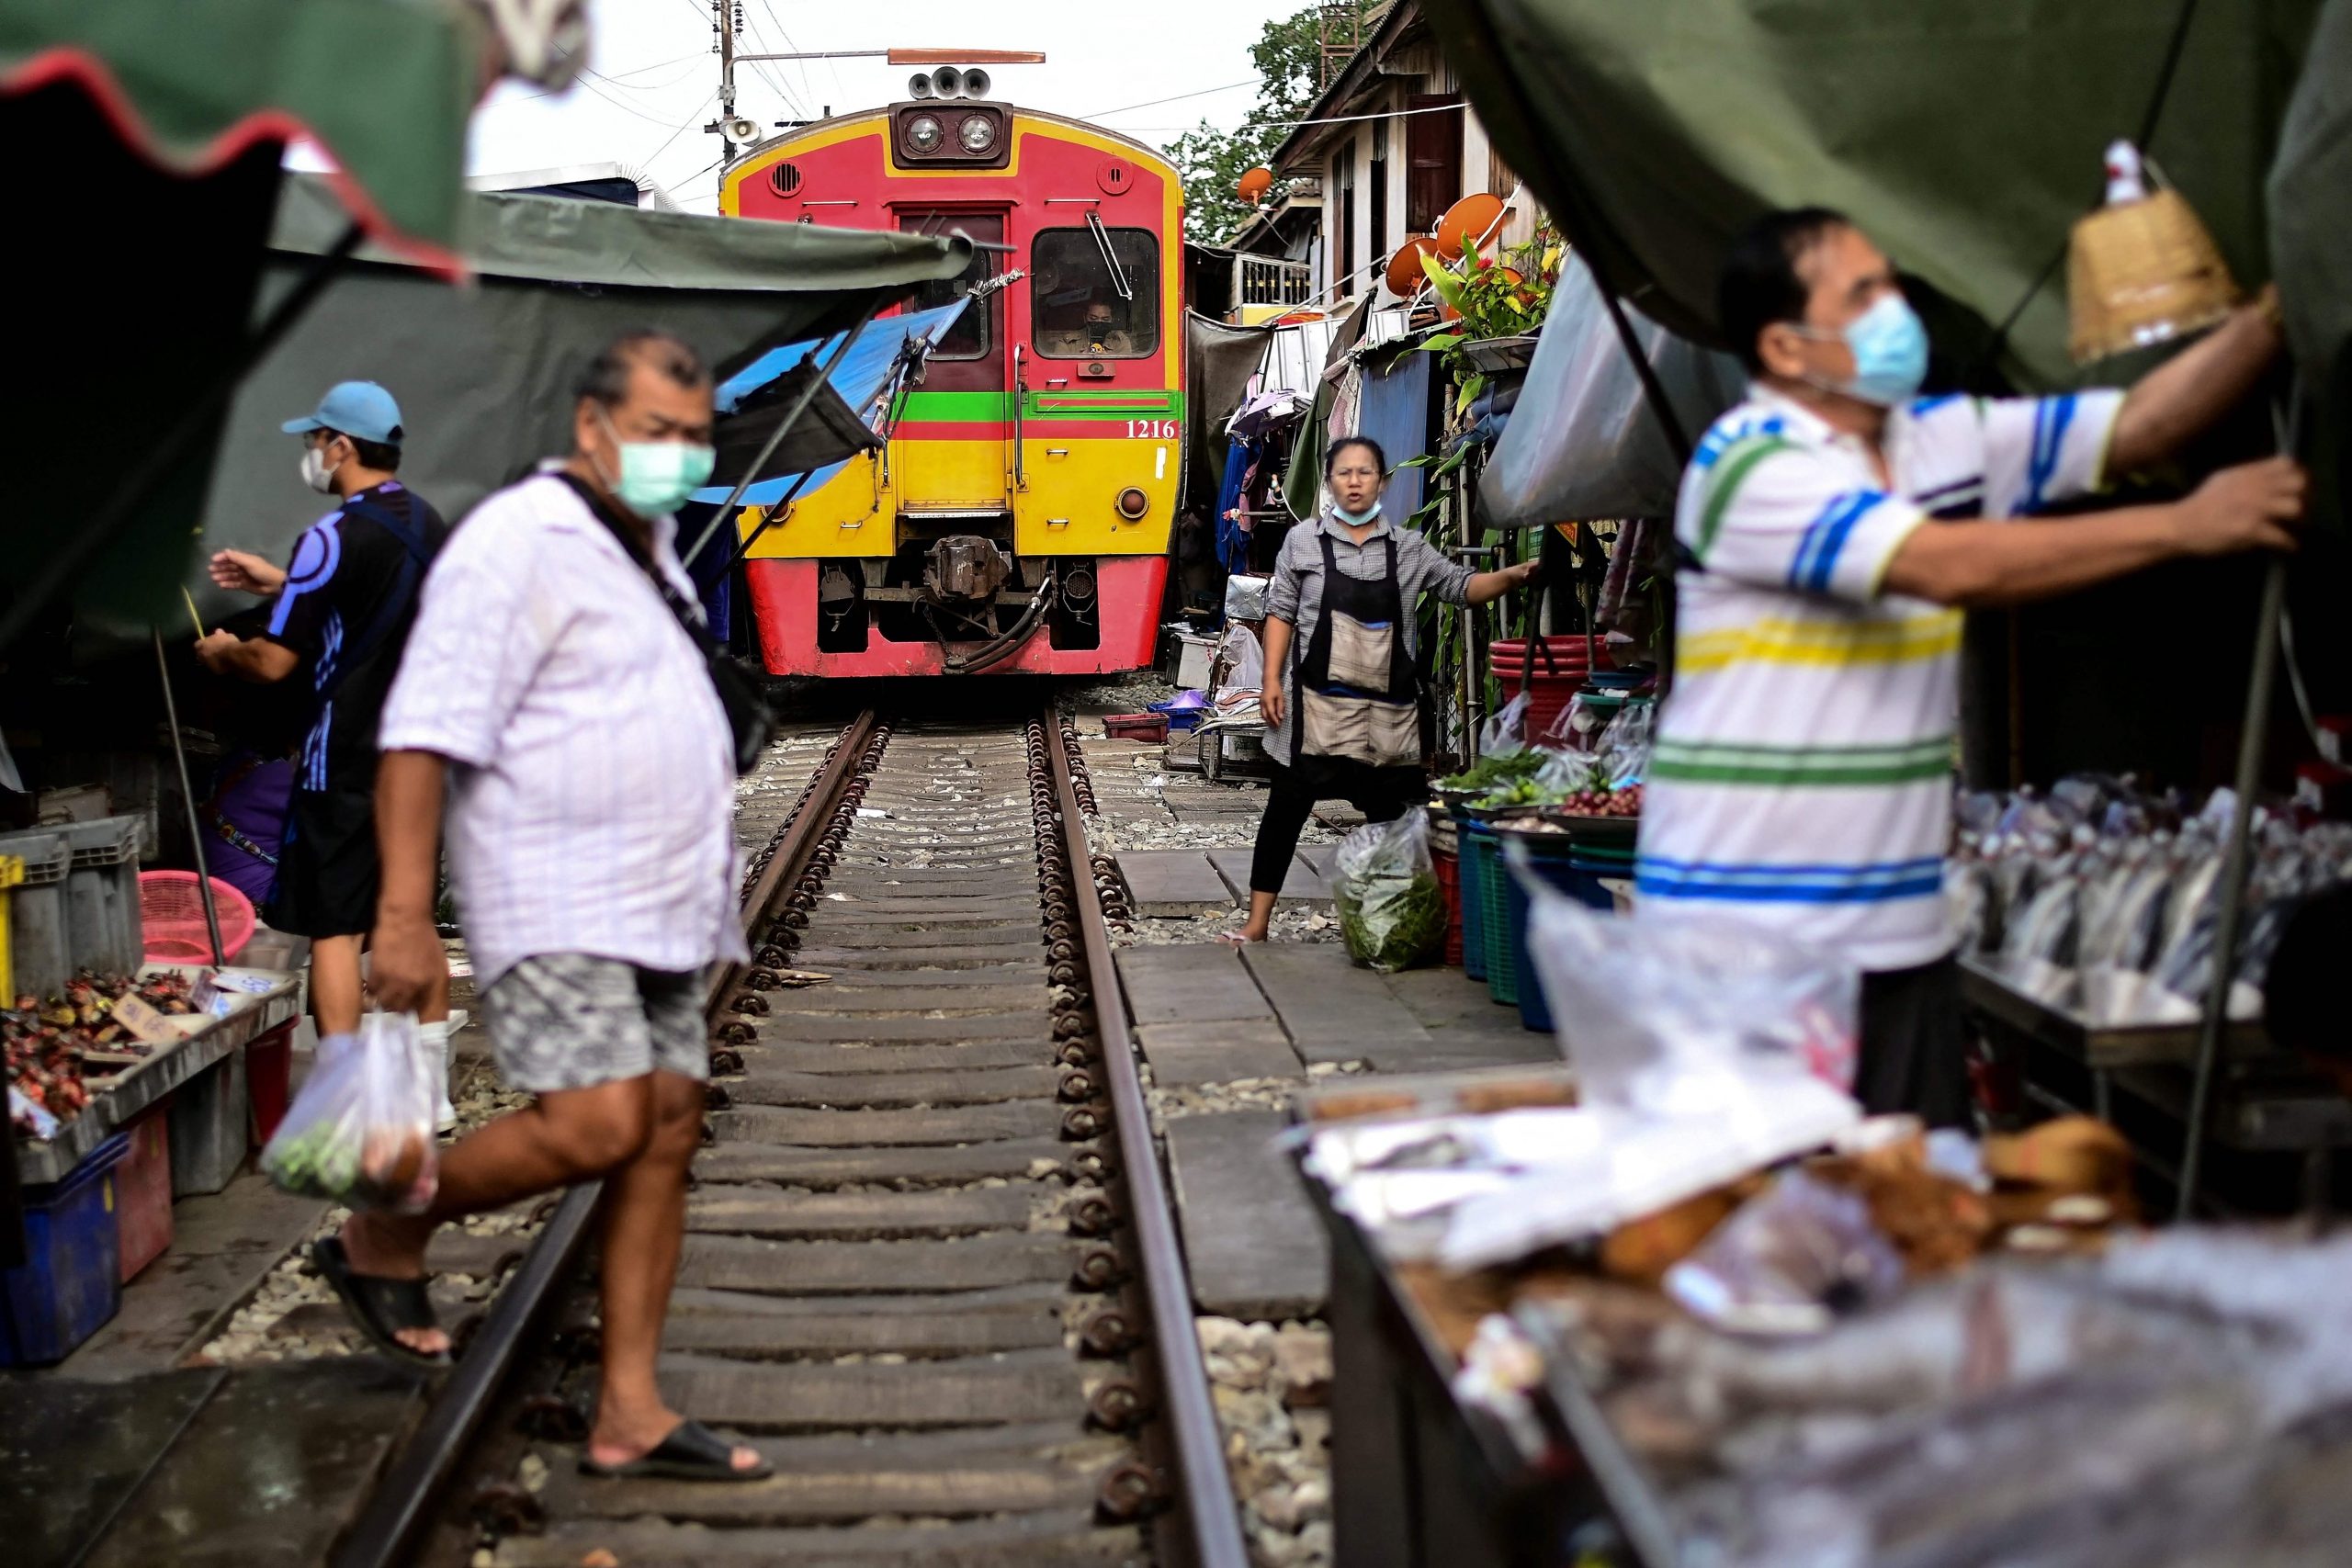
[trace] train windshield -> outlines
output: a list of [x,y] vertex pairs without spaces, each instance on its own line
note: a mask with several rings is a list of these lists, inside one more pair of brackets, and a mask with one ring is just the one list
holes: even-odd
[[1091,226],[1041,231],[1030,247],[1035,347],[1039,355],[1073,358],[1127,357],[1153,354],[1159,346],[1159,247],[1149,231]]
[[[972,360],[987,357],[993,347],[994,296],[968,307],[937,342],[931,357],[942,360]],[[948,304],[969,294],[973,286],[1003,268],[1001,243],[996,250],[978,249],[969,265],[954,278],[928,280],[922,284],[908,310],[926,310]],[[998,215],[928,213],[902,218],[901,227],[909,231],[927,234],[961,232],[984,244],[1002,242],[1004,220]]]

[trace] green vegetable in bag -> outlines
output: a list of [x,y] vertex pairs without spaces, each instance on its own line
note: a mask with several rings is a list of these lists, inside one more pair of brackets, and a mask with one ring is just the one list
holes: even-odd
[[1443,946],[1449,914],[1429,850],[1427,813],[1413,809],[1393,822],[1360,827],[1342,843],[1336,857],[1333,894],[1343,941],[1352,961],[1380,973],[1391,973],[1429,962]]

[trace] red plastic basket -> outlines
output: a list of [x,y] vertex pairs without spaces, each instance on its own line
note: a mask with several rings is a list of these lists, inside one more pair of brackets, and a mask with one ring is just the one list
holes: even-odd
[[1447,926],[1442,960],[1446,965],[1459,967],[1463,964],[1464,939],[1462,912],[1458,852],[1432,850],[1434,874],[1444,897],[1447,910]]
[[[209,964],[214,957],[196,873],[164,870],[141,872],[139,878],[144,956],[148,962],[159,964]],[[216,877],[209,878],[224,962],[233,962],[254,933],[257,921],[252,903],[237,888]]]

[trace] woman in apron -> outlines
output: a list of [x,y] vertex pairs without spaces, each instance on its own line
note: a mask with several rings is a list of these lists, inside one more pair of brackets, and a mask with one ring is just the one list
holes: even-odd
[[1262,942],[1306,823],[1319,799],[1346,798],[1372,822],[1389,821],[1427,799],[1421,696],[1416,671],[1415,606],[1425,591],[1450,604],[1485,604],[1534,577],[1534,561],[1477,574],[1382,515],[1379,497],[1388,468],[1380,446],[1363,436],[1335,441],[1324,457],[1330,505],[1311,523],[1294,527],[1283,540],[1270,587],[1264,632],[1265,683],[1261,697],[1273,776],[1254,849],[1248,921],[1227,940]]

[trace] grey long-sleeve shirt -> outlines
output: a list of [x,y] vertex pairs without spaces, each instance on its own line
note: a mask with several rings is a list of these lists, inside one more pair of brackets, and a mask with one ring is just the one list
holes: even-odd
[[[1402,532],[1384,517],[1360,545],[1350,539],[1346,526],[1328,510],[1312,522],[1295,525],[1285,537],[1275,566],[1268,594],[1268,616],[1294,624],[1291,660],[1302,660],[1321,614],[1324,570],[1320,537],[1330,535],[1336,567],[1358,581],[1378,581],[1386,570],[1385,538],[1396,538],[1397,578],[1404,614],[1400,630],[1408,655],[1418,655],[1416,607],[1423,592],[1434,592],[1442,602],[1464,604],[1472,569],[1447,558],[1419,535]],[[1286,704],[1282,725],[1269,728],[1266,749],[1275,760],[1286,765],[1293,761],[1295,728],[1295,704]],[[1267,682],[1282,681],[1289,695],[1289,670],[1266,671]]]

